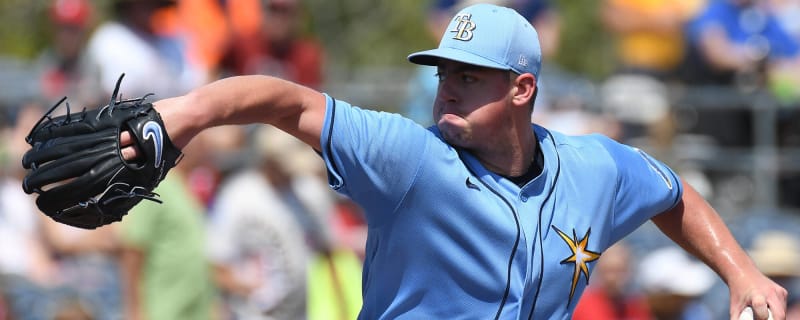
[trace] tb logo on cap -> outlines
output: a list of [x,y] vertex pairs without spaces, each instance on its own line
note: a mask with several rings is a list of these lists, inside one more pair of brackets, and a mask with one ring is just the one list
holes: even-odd
[[454,20],[458,22],[454,27],[454,28],[448,31],[454,33],[453,39],[464,41],[468,41],[471,40],[474,34],[472,31],[476,28],[476,24],[471,21],[471,14],[465,14],[461,15],[457,15]]

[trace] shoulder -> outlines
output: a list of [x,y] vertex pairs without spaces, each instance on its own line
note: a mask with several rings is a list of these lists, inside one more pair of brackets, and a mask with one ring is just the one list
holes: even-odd
[[553,131],[541,130],[537,130],[537,135],[543,150],[553,149],[557,156],[560,162],[574,168],[582,168],[586,169],[590,168],[597,169],[603,167],[608,168],[612,168],[616,167],[632,155],[636,154],[636,149],[624,144],[618,142],[610,137],[600,134],[576,135],[569,135]]
[[427,129],[414,121],[397,113],[363,108],[349,103],[345,101],[336,99],[326,95],[328,100],[328,118],[337,122],[341,120],[346,121],[346,124],[338,123],[329,123],[337,126],[344,125],[352,130],[375,130],[375,135],[369,134],[368,138],[390,139],[394,136],[408,140],[422,136],[432,136],[430,127]]
[[542,133],[549,135],[558,149],[567,149],[584,150],[594,150],[599,151],[618,148],[618,147],[625,146],[607,136],[600,134],[572,135],[568,135],[560,132],[548,130],[540,131],[537,130],[537,135],[542,135]]

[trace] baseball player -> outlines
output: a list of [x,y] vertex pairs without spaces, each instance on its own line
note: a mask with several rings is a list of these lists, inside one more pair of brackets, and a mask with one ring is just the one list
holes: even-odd
[[[642,151],[599,135],[569,136],[529,123],[540,75],[541,53],[537,32],[519,13],[504,7],[478,3],[462,10],[451,20],[438,48],[409,55],[410,62],[438,67],[439,87],[432,111],[436,125],[426,129],[399,115],[367,110],[291,82],[265,76],[231,77],[200,87],[186,95],[154,102],[175,145],[183,147],[199,132],[212,126],[258,122],[271,124],[303,140],[318,151],[326,163],[330,186],[360,204],[366,212],[369,230],[363,273],[363,305],[359,319],[569,319],[602,251],[651,219],[665,234],[713,268],[730,288],[730,313],[732,318],[751,305],[756,319],[767,319],[769,309],[775,319],[784,319],[787,291],[760,273],[715,212],[693,188],[681,181],[674,171]],[[122,151],[127,159],[135,158],[142,152],[130,146]]]

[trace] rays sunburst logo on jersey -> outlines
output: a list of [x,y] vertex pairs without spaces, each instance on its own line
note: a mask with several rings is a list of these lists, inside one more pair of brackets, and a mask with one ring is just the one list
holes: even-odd
[[571,255],[561,261],[560,264],[573,264],[573,270],[568,305],[572,302],[579,279],[582,273],[587,284],[589,279],[589,263],[595,261],[600,258],[601,254],[587,249],[591,232],[591,228],[589,228],[582,238],[578,239],[575,229],[573,229],[571,237],[553,225],[552,227],[567,245],[571,251]]

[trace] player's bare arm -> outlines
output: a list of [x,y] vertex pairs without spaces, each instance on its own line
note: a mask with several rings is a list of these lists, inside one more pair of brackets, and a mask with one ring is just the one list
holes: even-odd
[[785,315],[787,291],[763,275],[758,269],[727,228],[717,213],[690,184],[684,183],[682,202],[672,209],[656,216],[652,220],[665,234],[685,249],[702,260],[717,272],[730,288],[731,296],[731,319],[737,319],[741,311],[748,306],[753,306],[755,319],[768,319],[770,310],[774,319],[784,319]]
[[[326,100],[323,94],[307,87],[273,77],[258,75],[249,75],[222,79],[198,88],[185,95],[156,101],[154,105],[162,117],[169,135],[178,148],[184,148],[196,134],[207,128],[224,125],[259,123],[271,124],[293,135],[318,150],[320,149],[320,136],[325,117]],[[133,148],[123,149],[124,158],[129,159],[135,158],[139,153]],[[131,145],[131,139],[127,133],[122,133],[122,145]]]
[[280,79],[266,76],[253,75],[222,79],[201,87],[183,96],[156,102],[156,107],[164,119],[168,132],[178,146],[184,146],[198,133],[206,128],[222,125],[237,124],[262,123],[271,124],[297,137],[319,150],[319,139],[325,115],[325,98],[321,93],[306,87]]

